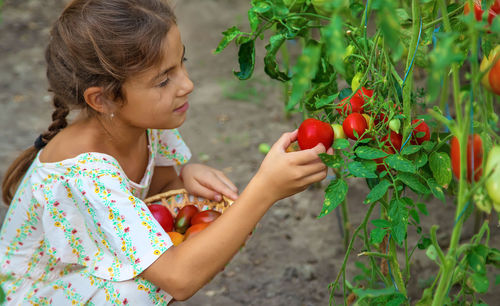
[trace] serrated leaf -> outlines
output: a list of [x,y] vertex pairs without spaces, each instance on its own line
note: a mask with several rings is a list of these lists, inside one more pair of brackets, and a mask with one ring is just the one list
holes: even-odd
[[391,221],[391,231],[392,235],[397,243],[401,246],[406,236],[407,231],[408,219],[408,210],[404,202],[397,198],[393,198],[390,203],[388,214]]
[[399,155],[395,154],[388,156],[385,160],[386,164],[390,166],[392,168],[399,171],[414,173],[416,172],[416,168],[414,164],[409,160]]
[[377,201],[383,197],[386,193],[391,183],[385,179],[381,181],[377,185],[373,187],[367,196],[364,203],[368,204],[373,203]]
[[215,54],[219,53],[227,47],[232,40],[233,40],[241,34],[241,31],[235,26],[234,26],[223,32],[222,33],[224,36],[220,42],[219,43],[214,53]]
[[413,154],[417,152],[421,149],[421,146],[417,145],[407,145],[401,150],[400,154],[403,155],[409,155]]
[[276,60],[276,55],[278,51],[284,42],[289,38],[286,33],[279,33],[274,35],[269,38],[269,44],[265,46],[266,52],[264,59],[264,70],[267,75],[273,79],[276,79],[280,81],[287,81],[291,78],[284,72],[280,71],[279,66]]
[[316,108],[319,109],[325,106],[332,104],[333,101],[338,97],[339,93],[335,93],[337,94],[326,96],[327,95],[320,97],[322,98],[316,98],[315,105]]
[[448,154],[441,152],[432,152],[429,157],[429,166],[433,174],[433,176],[437,183],[445,188],[448,186],[451,181],[452,177],[451,160]]
[[255,64],[255,40],[251,40],[239,46],[238,59],[240,68],[240,72],[234,72],[235,76],[237,76],[241,80],[245,80],[251,77],[253,73]]
[[433,195],[440,200],[444,202],[445,201],[445,197],[444,193],[442,189],[433,178],[429,178],[427,181],[427,185],[428,185]]
[[338,168],[344,165],[344,161],[342,157],[341,156],[337,154],[331,155],[324,153],[320,153],[322,154],[319,154],[320,159],[322,160],[324,164],[330,168]]
[[382,242],[384,238],[388,231],[389,230],[377,227],[370,232],[370,242],[374,244],[378,244]]
[[388,220],[380,219],[374,219],[376,220],[371,220],[371,223],[375,226],[381,228],[387,228],[391,226],[391,224]]
[[353,161],[353,162],[347,164],[347,167],[351,174],[356,177],[375,178],[377,178],[377,176],[374,172],[369,169],[362,163],[357,161]]
[[322,209],[319,216],[316,218],[320,218],[326,215],[332,211],[344,200],[348,190],[348,184],[343,180],[338,179],[330,182],[329,186],[326,189],[325,194],[325,198]]
[[345,139],[340,138],[335,140],[332,147],[335,149],[339,149],[339,150],[347,148],[350,146],[349,141],[346,139]]
[[379,158],[386,157],[388,154],[378,149],[372,147],[366,146],[358,146],[355,151],[355,154],[359,157],[363,159],[371,160]]
[[411,173],[401,172],[395,177],[400,180],[413,190],[416,192],[420,194],[426,194],[430,193],[429,189],[422,183],[417,175]]

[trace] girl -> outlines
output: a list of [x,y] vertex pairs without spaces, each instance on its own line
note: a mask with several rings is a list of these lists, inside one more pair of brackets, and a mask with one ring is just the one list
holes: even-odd
[[[185,164],[191,155],[176,129],[184,122],[189,105],[188,96],[193,87],[183,63],[185,51],[172,9],[161,0],[74,0],[64,10],[52,29],[49,45],[46,50],[47,74],[55,108],[49,128],[9,168],[3,182],[4,201],[11,204],[0,233],[0,278],[7,295],[7,304],[109,304],[156,305],[189,298],[218,273],[238,250],[254,227],[273,203],[303,190],[309,185],[326,177],[326,167],[317,156],[326,150],[322,145],[301,152],[285,153],[286,147],[296,139],[297,132],[286,133],[276,142],[243,192],[238,196],[236,188],[222,172],[203,165],[186,164],[178,176],[174,166]],[[193,194],[217,200],[224,194],[236,202],[206,230],[173,248],[170,238],[152,216],[142,200],[150,195],[183,187]],[[71,109],[80,109],[77,117],[68,124],[66,118]]]

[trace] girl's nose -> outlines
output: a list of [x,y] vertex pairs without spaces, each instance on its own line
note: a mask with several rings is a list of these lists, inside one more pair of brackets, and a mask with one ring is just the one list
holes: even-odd
[[190,79],[188,75],[187,71],[184,71],[184,76],[181,82],[179,96],[184,96],[190,94],[193,90],[194,89],[194,85],[192,81]]

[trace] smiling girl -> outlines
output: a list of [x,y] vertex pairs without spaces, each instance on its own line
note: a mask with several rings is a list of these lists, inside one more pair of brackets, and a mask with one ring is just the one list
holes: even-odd
[[[53,95],[54,110],[49,128],[36,139],[35,143],[15,160],[3,178],[3,199],[10,206],[0,233],[0,279],[8,279],[1,284],[7,295],[7,304],[99,304],[156,305],[189,298],[214,277],[232,258],[260,219],[275,202],[303,190],[326,176],[326,168],[317,155],[326,151],[322,145],[299,152],[285,153],[286,146],[296,140],[297,132],[285,133],[272,147],[257,172],[239,196],[236,188],[222,172],[200,164],[186,164],[191,154],[176,129],[184,123],[190,105],[187,98],[194,88],[184,65],[185,49],[172,9],[162,0],[76,0],[69,3],[53,26],[46,54],[49,90]],[[189,193],[218,201],[224,195],[234,200],[234,204],[207,229],[176,247],[149,211],[143,200],[147,196],[178,188],[186,188]],[[78,111],[77,116],[68,123],[67,117],[71,110]],[[175,167],[182,165],[182,177],[177,174]]]

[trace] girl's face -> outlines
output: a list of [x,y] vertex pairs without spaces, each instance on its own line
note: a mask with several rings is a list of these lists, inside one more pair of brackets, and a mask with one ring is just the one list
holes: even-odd
[[162,63],[136,76],[130,78],[123,84],[122,88],[125,99],[124,105],[115,113],[116,117],[123,121],[126,125],[143,128],[170,129],[179,127],[185,120],[188,107],[188,96],[192,91],[194,86],[188,75],[184,65],[184,53],[185,49],[182,43],[180,33],[177,26],[173,25],[167,35],[162,51],[164,54]]

